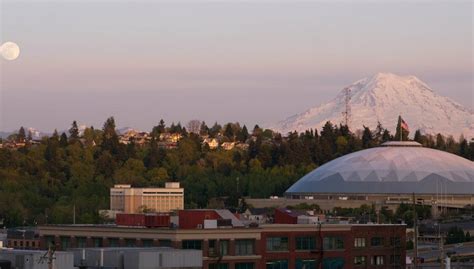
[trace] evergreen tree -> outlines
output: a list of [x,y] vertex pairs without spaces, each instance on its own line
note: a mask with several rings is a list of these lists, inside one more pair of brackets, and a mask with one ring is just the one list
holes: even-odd
[[120,150],[119,147],[119,143],[118,136],[115,129],[116,127],[114,117],[109,117],[106,121],[103,126],[102,142],[101,146],[102,150],[106,150],[110,152],[112,154],[118,154]]
[[460,138],[463,140],[460,140],[459,149],[459,155],[465,158],[469,158],[469,149],[468,145],[467,140],[462,137]]
[[414,136],[414,141],[419,142],[417,143],[423,144],[423,142],[421,132],[419,129],[417,129]]
[[382,142],[386,142],[392,140],[392,138],[390,134],[389,130],[385,129],[382,136]]
[[59,141],[59,135],[57,129],[55,129],[51,137],[49,138],[56,139],[54,140]]
[[239,132],[237,136],[237,140],[243,143],[245,143],[247,140],[249,136],[249,134],[246,126],[245,124]]
[[150,169],[155,168],[159,166],[158,153],[159,150],[157,140],[153,137],[152,136],[150,143],[150,147],[144,159],[144,163],[146,167]]
[[69,130],[69,141],[70,143],[74,143],[78,141],[79,137],[79,129],[76,121],[73,121],[71,128]]
[[159,123],[158,125],[153,127],[152,129],[151,136],[155,137],[155,139],[159,139],[160,135],[161,134],[166,132],[166,127],[165,123],[163,119],[160,119]]
[[214,138],[218,136],[222,128],[216,121],[214,125],[213,125],[209,131],[209,133],[210,137]]
[[199,133],[202,137],[203,136],[209,135],[209,129],[205,122],[203,120],[200,126],[200,130]]
[[85,141],[85,146],[88,147],[92,147],[94,145],[95,141],[95,136],[93,127],[91,125],[90,129],[89,127],[85,128],[83,135],[83,137]]
[[362,142],[363,148],[369,148],[373,146],[374,145],[373,136],[371,130],[367,127],[364,126],[364,129],[362,137]]
[[443,136],[439,133],[438,133],[436,137],[436,148],[442,150],[446,150],[446,143]]
[[228,123],[225,128],[224,134],[228,139],[233,140],[234,136],[234,133],[232,128],[232,124],[230,123]]
[[60,137],[59,144],[62,147],[67,147],[68,143],[68,139],[66,134],[63,132]]
[[383,134],[385,130],[380,122],[378,122],[374,134],[374,139],[376,144],[381,144],[383,141]]
[[260,136],[258,135],[262,134],[263,130],[260,128],[258,124],[257,123],[254,127],[252,134],[254,136]]
[[23,126],[21,126],[18,133],[17,138],[17,142],[22,143],[24,143],[26,139],[26,134],[25,130]]

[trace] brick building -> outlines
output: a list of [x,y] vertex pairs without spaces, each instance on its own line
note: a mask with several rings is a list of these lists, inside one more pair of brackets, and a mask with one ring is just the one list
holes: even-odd
[[7,242],[6,247],[20,249],[27,249],[32,250],[40,248],[40,242],[39,235],[38,231],[34,228],[30,227],[21,227],[17,228],[8,229],[6,235]]
[[248,269],[265,268],[270,269],[299,268],[325,268],[329,269],[352,268],[404,268],[406,252],[405,247],[405,225],[355,224],[324,224],[320,225],[304,224],[265,224],[258,227],[233,227],[204,229],[198,229],[127,227],[114,225],[52,225],[39,227],[40,241],[41,248],[46,248],[49,243],[54,242],[59,250],[69,248],[98,247],[135,247],[167,246],[185,249],[198,249],[202,250],[205,269]]

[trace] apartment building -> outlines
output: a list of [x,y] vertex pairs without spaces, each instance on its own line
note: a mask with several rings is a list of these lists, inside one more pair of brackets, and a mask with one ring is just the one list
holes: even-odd
[[168,212],[176,210],[180,210],[184,208],[184,189],[180,187],[180,182],[166,182],[164,188],[132,188],[131,185],[127,185],[123,184],[117,185],[110,189],[110,210],[116,212],[127,213],[131,214],[145,212]]

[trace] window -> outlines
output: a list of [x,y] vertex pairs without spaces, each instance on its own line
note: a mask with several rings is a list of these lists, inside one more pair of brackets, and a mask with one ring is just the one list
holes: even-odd
[[202,241],[200,240],[183,240],[182,243],[182,248],[185,249],[195,249],[199,250],[202,249]]
[[218,253],[222,256],[224,256],[228,255],[229,244],[229,240],[221,240],[219,241],[220,253]]
[[266,247],[267,251],[288,251],[288,237],[268,237],[266,241]]
[[337,250],[344,249],[344,242],[342,238],[340,237],[324,237],[323,246],[324,250]]
[[235,240],[235,255],[237,256],[252,255],[254,254],[254,250],[255,240],[251,239],[238,239],[240,240]]
[[109,247],[119,247],[119,239],[117,238],[110,238],[108,239],[109,245]]
[[151,239],[142,239],[142,243],[143,247],[153,247],[153,240]]
[[209,247],[208,248],[209,256],[216,256],[217,254],[216,250],[217,240],[209,240],[209,244],[208,242]]
[[126,239],[125,242],[125,246],[128,247],[136,247],[136,239]]
[[364,238],[355,238],[354,241],[354,247],[358,248],[362,248],[366,246],[366,239]]
[[235,269],[254,269],[254,263],[236,263],[235,265]]
[[266,269],[288,269],[288,260],[275,260],[271,261],[267,261],[266,264]]
[[377,256],[373,256],[372,259],[372,265],[384,265],[384,256],[379,255]]
[[316,269],[316,260],[312,259],[296,259],[296,269]]
[[390,245],[394,247],[400,247],[401,245],[401,238],[399,237],[391,237],[390,240]]
[[165,239],[160,239],[162,240],[158,240],[159,246],[162,247],[171,247],[172,245],[171,240]]
[[354,259],[354,265],[365,265],[366,263],[366,256],[355,256]]
[[399,255],[391,255],[390,258],[390,264],[393,265],[401,265],[401,256]]
[[103,247],[103,243],[102,240],[103,242],[102,238],[93,238],[93,247],[99,248],[97,247]]
[[344,258],[340,257],[336,257],[332,258],[324,258],[323,261],[323,269],[343,269],[344,267]]
[[64,250],[68,249],[70,246],[70,237],[61,236],[60,239],[61,245],[61,249]]
[[86,246],[86,237],[77,237],[76,240],[76,247],[81,248],[85,248]]
[[382,237],[373,237],[371,240],[371,246],[383,246],[384,244],[384,238]]
[[296,237],[296,249],[299,250],[314,250],[315,248],[316,243],[315,237]]
[[209,267],[207,268],[212,269],[228,269],[228,267],[229,267],[227,263],[215,263],[213,264],[209,264]]

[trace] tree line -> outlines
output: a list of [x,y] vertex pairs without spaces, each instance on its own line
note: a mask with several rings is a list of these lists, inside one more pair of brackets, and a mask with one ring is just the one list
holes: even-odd
[[[398,132],[393,135],[379,124],[374,131],[365,126],[361,134],[356,134],[343,125],[337,125],[327,122],[321,130],[308,130],[301,133],[293,132],[283,136],[268,129],[261,128],[257,125],[250,130],[238,123],[228,123],[222,126],[216,123],[210,127],[204,122],[192,121],[185,127],[178,123],[167,126],[163,120],[151,129],[149,143],[139,146],[132,141],[128,144],[120,143],[114,118],[110,116],[101,129],[87,128],[81,134],[75,120],[67,133],[59,134],[56,130],[50,137],[43,137],[39,143],[31,143],[31,136],[22,128],[8,139],[23,141],[25,145],[16,150],[0,148],[0,223],[6,226],[31,225],[47,223],[72,223],[74,207],[77,223],[99,223],[103,220],[97,210],[109,208],[109,188],[118,183],[131,184],[138,187],[163,186],[165,181],[179,181],[185,189],[186,208],[203,208],[213,205],[214,198],[220,197],[227,208],[237,208],[240,197],[265,198],[274,195],[281,196],[288,187],[308,172],[333,159],[355,151],[376,146],[386,141],[395,140],[401,136]],[[450,152],[474,160],[474,143],[463,138],[458,141],[440,136],[428,136],[417,132],[414,139],[426,146]],[[206,137],[218,138],[222,141],[235,141],[248,144],[248,149],[212,150],[202,140]],[[175,148],[167,149],[159,145],[163,133],[180,133],[182,137]],[[402,139],[408,139],[408,131],[402,130]]]

